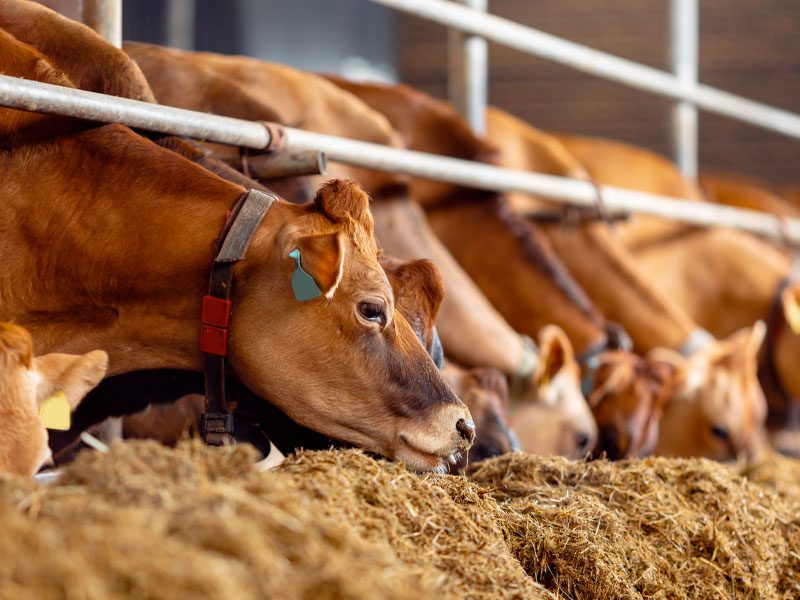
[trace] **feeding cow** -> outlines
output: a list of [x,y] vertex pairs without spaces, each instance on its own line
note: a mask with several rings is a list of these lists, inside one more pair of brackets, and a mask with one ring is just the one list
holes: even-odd
[[[214,242],[243,190],[118,125],[98,127],[48,116],[35,119],[22,131],[12,127],[21,117],[18,111],[4,111],[3,123],[15,142],[2,154],[4,203],[0,209],[0,225],[5,233],[0,243],[1,318],[27,325],[40,348],[81,353],[96,346],[108,350],[112,374],[147,368],[202,369],[197,339],[201,301],[207,289]],[[401,458],[414,468],[433,469],[470,444],[475,430],[466,407],[449,390],[404,317],[395,314],[392,292],[378,261],[367,197],[355,184],[341,181],[324,185],[312,204],[297,206],[275,201],[255,235],[245,260],[236,266],[229,354],[230,365],[241,381],[260,396],[269,398],[300,423],[388,456]],[[57,73],[44,56],[4,34],[3,72],[43,80],[41,65]],[[295,262],[288,254],[300,250],[302,265],[322,292],[318,298],[302,303],[293,296],[291,282]],[[66,134],[54,137],[51,124],[59,125]],[[58,199],[43,205],[41,198]]]
[[84,355],[50,354],[34,357],[32,339],[26,330],[14,324],[0,323],[0,470],[24,476],[32,476],[51,458],[46,427],[68,427],[70,414],[88,391],[101,380],[106,370],[108,358],[103,351],[93,351]]

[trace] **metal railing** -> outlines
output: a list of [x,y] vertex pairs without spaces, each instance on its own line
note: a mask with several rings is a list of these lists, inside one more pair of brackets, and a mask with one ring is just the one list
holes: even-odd
[[689,78],[680,77],[590,48],[499,17],[445,0],[370,0],[376,3],[422,17],[468,34],[480,36],[495,43],[562,64],[583,72],[679,101],[686,102],[706,111],[722,115],[791,137],[800,138],[800,115],[694,82]]
[[[270,130],[265,124],[154,104],[7,76],[0,75],[0,106],[124,125],[172,135],[183,135],[203,140],[259,149],[269,147],[271,140]],[[315,150],[324,152],[331,161],[499,192],[520,192],[548,198],[557,202],[583,206],[594,206],[599,190],[589,182],[497,167],[480,163],[395,148],[292,128],[284,127],[288,150]],[[727,226],[800,245],[800,219],[781,219],[766,213],[701,202],[695,202],[618,188],[602,186],[604,204],[611,210],[622,210],[682,221],[689,224]]]

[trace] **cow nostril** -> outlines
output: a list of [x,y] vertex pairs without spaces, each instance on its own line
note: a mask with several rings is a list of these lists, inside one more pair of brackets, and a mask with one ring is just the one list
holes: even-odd
[[474,441],[475,437],[475,426],[473,421],[464,419],[463,418],[458,420],[456,424],[456,428],[462,438],[470,444]]
[[584,432],[576,432],[574,435],[574,439],[576,446],[578,450],[583,451],[587,449],[590,441],[590,436]]

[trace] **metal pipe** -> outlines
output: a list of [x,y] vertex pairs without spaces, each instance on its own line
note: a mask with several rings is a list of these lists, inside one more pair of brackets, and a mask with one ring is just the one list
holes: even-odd
[[94,121],[110,123],[122,123],[130,127],[168,134],[189,136],[193,138],[259,149],[269,147],[271,136],[263,124],[154,104],[7,76],[0,74],[0,105],[30,111],[76,117]]
[[[548,198],[557,202],[587,207],[595,206],[597,190],[590,182],[523,171],[499,168],[486,164],[405,150],[287,127],[283,128],[285,148],[292,151],[323,151],[330,160],[362,167],[451,183],[462,186],[501,192],[520,192]],[[196,112],[0,75],[0,106],[107,122],[114,122],[142,129],[259,149],[268,147],[272,139],[267,124]],[[623,210],[676,220],[696,225],[732,227],[800,245],[800,219],[781,219],[768,213],[707,203],[683,200],[613,187],[602,187],[604,204],[610,210]]]
[[109,42],[118,48],[122,47],[122,0],[82,0],[81,9],[81,21],[93,29]]
[[693,85],[683,82],[671,74],[577,44],[503,18],[473,10],[444,0],[371,0],[376,3],[425,18],[445,26],[483,37],[493,42],[530,54],[542,57],[578,70],[676,100],[685,100],[707,111],[733,118],[792,137],[800,138],[800,119],[798,115],[700,84]]
[[166,46],[188,50],[194,50],[195,19],[196,17],[196,0],[168,0],[166,8]]
[[[671,0],[671,65],[676,77],[686,85],[696,85],[698,78],[698,0]],[[675,161],[686,178],[696,179],[698,171],[698,112],[696,107],[685,101],[679,101],[672,109],[672,142]]]
[[249,156],[246,160],[250,174],[255,178],[260,180],[275,179],[290,177],[322,175],[326,172],[327,162],[325,154],[316,150],[299,152],[286,149],[278,151]]
[[[286,127],[286,146],[293,149],[317,149],[325,153],[330,160],[356,166],[397,173],[469,187],[500,192],[519,192],[548,198],[557,202],[587,207],[596,206],[597,188],[590,182],[524,171],[505,169],[475,162],[399,149]],[[730,227],[800,245],[800,219],[783,219],[768,213],[703,202],[697,202],[602,185],[602,197],[607,208],[677,220],[694,225]]]
[[[451,28],[448,32],[448,95],[450,101],[464,117],[474,131],[481,136],[486,131],[486,110],[488,98],[488,43],[481,36],[467,35]],[[481,12],[487,12],[488,0],[454,0]]]

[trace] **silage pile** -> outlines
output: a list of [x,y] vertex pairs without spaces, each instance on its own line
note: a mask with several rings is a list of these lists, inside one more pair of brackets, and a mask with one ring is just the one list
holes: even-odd
[[272,473],[255,473],[249,468],[254,455],[246,448],[211,449],[189,442],[172,451],[150,442],[117,444],[107,456],[84,451],[56,485],[46,487],[15,478],[0,478],[0,598],[414,598],[538,598],[550,596],[536,581],[565,598],[718,598],[800,598],[800,502],[785,489],[783,497],[707,461],[648,460],[614,464],[573,462],[521,455],[505,456],[479,466],[470,478],[413,474],[396,465],[352,451],[302,453]]

